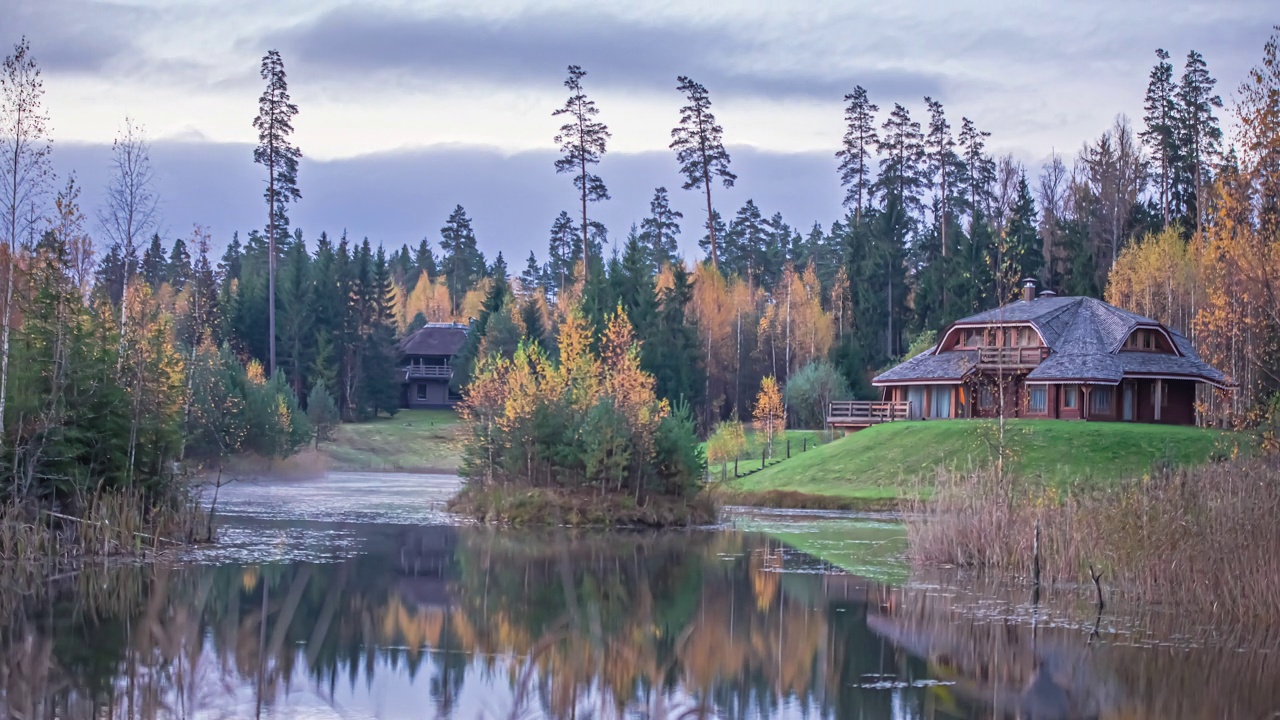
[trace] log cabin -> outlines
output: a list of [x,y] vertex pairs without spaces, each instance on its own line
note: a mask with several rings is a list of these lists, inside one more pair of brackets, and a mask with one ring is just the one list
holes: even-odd
[[1205,386],[1229,391],[1234,384],[1221,372],[1202,361],[1186,337],[1160,323],[1093,298],[1060,296],[1048,291],[1037,295],[1034,280],[1027,280],[1019,301],[956,321],[944,330],[937,345],[875,377],[872,384],[882,391],[882,402],[831,406],[829,422],[834,426],[859,427],[894,419],[937,419],[998,417],[1116,421],[1173,424],[1195,424],[1197,388]]
[[401,408],[448,408],[460,401],[462,397],[450,386],[454,370],[452,362],[467,340],[468,325],[459,323],[428,323],[426,326],[407,336],[400,342],[398,375],[401,383]]

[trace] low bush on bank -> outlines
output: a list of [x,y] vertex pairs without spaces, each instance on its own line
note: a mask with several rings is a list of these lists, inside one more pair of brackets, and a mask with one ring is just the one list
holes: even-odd
[[922,564],[949,564],[1030,575],[1037,523],[1044,582],[1088,582],[1091,564],[1115,590],[1142,602],[1165,602],[1211,615],[1227,615],[1239,619],[1280,619],[1280,465],[1274,457],[1241,459],[1187,468],[1170,469],[1110,486],[1089,486],[1065,490],[999,477],[992,470],[966,474],[940,473],[934,498],[906,518],[912,560]]
[[[500,519],[512,513],[506,504],[512,498],[538,498],[550,508],[558,508],[562,498],[573,498],[572,505],[600,509],[585,513],[576,524],[625,524],[624,518],[632,516],[620,500],[625,497],[637,508],[689,505],[699,494],[706,463],[695,434],[694,423],[686,407],[673,407],[656,397],[654,377],[640,368],[639,347],[628,319],[620,309],[612,316],[597,344],[581,312],[576,309],[561,323],[557,340],[558,358],[551,358],[537,343],[523,342],[510,358],[496,353],[481,360],[460,409],[466,440],[461,472],[468,485],[458,506],[471,506],[476,517]],[[687,524],[691,519],[673,513],[671,524]],[[557,519],[546,513],[544,522],[557,523]],[[539,515],[532,512],[526,520],[533,522]]]

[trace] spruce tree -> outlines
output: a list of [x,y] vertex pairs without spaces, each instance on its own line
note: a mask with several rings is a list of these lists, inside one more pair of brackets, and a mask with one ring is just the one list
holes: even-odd
[[166,280],[167,259],[159,233],[154,233],[149,246],[144,253],[141,265],[141,271],[144,279],[154,290],[159,288]]
[[522,292],[527,295],[532,293],[538,286],[542,285],[545,279],[544,274],[544,269],[538,262],[534,252],[531,250],[527,259],[526,268],[520,273],[520,281]]
[[711,101],[705,87],[686,76],[679,76],[677,89],[685,95],[688,104],[682,108],[680,122],[671,132],[672,138],[670,149],[676,151],[681,172],[685,178],[683,190],[701,189],[705,191],[707,215],[708,244],[712,266],[718,268],[717,227],[711,197],[712,184],[717,178],[725,188],[732,187],[738,177],[729,170],[730,157],[723,144],[723,129],[717,122],[711,111]]
[[[367,416],[376,417],[380,411],[394,417],[399,407],[399,385],[395,373],[397,359],[395,323],[393,309],[393,289],[390,266],[384,251],[380,246],[372,260],[366,293],[366,332],[362,354],[361,368],[362,372],[361,383],[365,400]],[[363,256],[368,256],[367,240],[361,251]]]
[[463,300],[467,292],[471,290],[486,272],[483,257],[478,250],[476,238],[470,220],[462,206],[458,204],[452,212],[441,231],[442,268],[449,294],[452,314],[456,315],[461,312]]
[[641,221],[641,238],[648,249],[649,260],[655,269],[675,262],[678,257],[678,244],[677,237],[681,231],[679,220],[683,218],[683,214],[671,208],[666,187],[657,187],[650,203],[650,215]]
[[904,262],[906,249],[914,234],[923,206],[920,194],[925,184],[923,135],[919,123],[912,120],[906,108],[896,103],[895,107],[883,126],[878,150],[881,156],[880,173],[874,187],[883,200],[879,226],[875,230],[870,255],[870,260],[880,266],[885,312],[885,347],[887,358],[897,357],[901,349],[903,300],[906,296]]
[[281,308],[280,339],[283,345],[285,373],[297,395],[301,398],[308,385],[306,373],[310,366],[315,330],[314,288],[311,276],[311,259],[304,243],[292,243],[283,261],[279,289]]
[[995,164],[985,152],[985,139],[991,135],[988,131],[979,131],[968,117],[962,119],[962,128],[958,138],[964,160],[962,168],[964,191],[968,196],[967,201],[970,218],[969,236],[974,236],[979,210],[984,216],[989,206],[989,189],[995,178]]
[[564,85],[571,93],[563,107],[553,112],[553,117],[568,115],[567,120],[554,140],[560,146],[563,156],[555,162],[556,173],[573,173],[574,186],[579,190],[581,205],[582,252],[585,258],[589,256],[589,240],[588,231],[590,224],[587,212],[588,203],[609,199],[608,191],[602,179],[591,171],[590,167],[598,164],[605,153],[607,142],[611,135],[606,125],[595,119],[599,112],[593,101],[587,98],[580,81],[587,74],[578,65],[570,65]]
[[582,256],[575,241],[577,231],[570,216],[563,210],[551,226],[548,247],[548,261],[547,268],[549,284],[554,292],[559,292],[574,280],[573,274],[577,260]]
[[844,99],[848,104],[845,110],[846,131],[842,149],[835,154],[840,161],[839,170],[842,186],[846,188],[843,204],[853,209],[855,223],[860,222],[864,205],[870,198],[869,186],[871,169],[870,164],[872,153],[879,143],[875,125],[875,115],[880,109],[870,101],[864,88],[856,86],[853,93],[845,95]]
[[1002,250],[1003,262],[1001,272],[1009,286],[1011,296],[1024,278],[1038,278],[1043,267],[1042,243],[1037,231],[1037,213],[1024,170],[1019,177],[1015,201],[1006,226]]
[[726,275],[737,275],[758,284],[762,270],[760,264],[763,249],[768,237],[761,212],[752,199],[748,199],[744,205],[740,208],[724,234],[720,250],[722,269]]
[[420,242],[415,252],[414,259],[414,264],[417,270],[417,274],[426,273],[428,280],[435,281],[439,274],[439,270],[435,254],[428,239],[424,237]]
[[191,257],[185,243],[181,238],[176,238],[171,250],[165,271],[165,280],[177,291],[182,290],[191,278],[192,274]]
[[298,162],[302,156],[301,151],[289,141],[293,131],[293,118],[298,114],[298,107],[291,102],[282,58],[277,50],[270,50],[262,59],[260,76],[268,84],[259,100],[259,113],[252,123],[258,132],[259,143],[254,152],[254,161],[267,169],[267,185],[264,195],[268,208],[267,236],[268,252],[267,275],[268,347],[268,375],[274,375],[276,364],[275,274],[277,241],[288,238],[288,217],[285,209],[288,203],[295,202],[301,198],[297,183]]
[[674,403],[683,400],[699,408],[702,404],[705,379],[702,355],[699,345],[696,326],[691,320],[692,315],[689,309],[693,299],[693,289],[683,262],[672,265],[672,286],[661,293],[654,336],[650,343],[656,353],[651,359],[650,369],[655,378],[656,393]]

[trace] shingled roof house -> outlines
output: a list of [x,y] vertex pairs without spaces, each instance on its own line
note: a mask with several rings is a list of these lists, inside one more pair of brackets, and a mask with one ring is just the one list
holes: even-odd
[[874,378],[873,385],[881,388],[890,419],[997,417],[1003,412],[1005,417],[1081,419],[1193,425],[1196,420],[1196,387],[1201,384],[1227,390],[1233,383],[1219,371],[1202,361],[1186,337],[1155,321],[1088,297],[1059,297],[1049,291],[1036,296],[1034,281],[1027,281],[1022,300],[957,321],[946,329],[936,346]]
[[400,342],[400,359],[398,371],[401,381],[401,406],[405,408],[440,408],[451,407],[462,398],[449,387],[453,375],[452,360],[466,342],[468,325],[456,323],[429,323],[424,327],[406,337]]

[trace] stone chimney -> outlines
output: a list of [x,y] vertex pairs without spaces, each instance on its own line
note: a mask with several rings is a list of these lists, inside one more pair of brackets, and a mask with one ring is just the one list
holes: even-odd
[[1035,299],[1037,294],[1036,289],[1037,281],[1033,278],[1027,278],[1023,280],[1022,293],[1024,301],[1029,302]]

